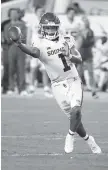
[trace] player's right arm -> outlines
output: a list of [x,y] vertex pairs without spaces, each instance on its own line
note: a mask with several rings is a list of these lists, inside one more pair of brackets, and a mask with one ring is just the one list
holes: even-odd
[[9,31],[8,35],[9,33],[9,38],[20,48],[23,52],[29,55],[30,55],[35,58],[39,58],[40,54],[40,52],[39,48],[38,48],[34,46],[33,47],[31,46],[25,45],[27,44],[22,43],[21,39],[22,37],[22,33],[19,27],[14,26],[9,28]]
[[40,54],[40,50],[36,47],[29,46],[25,44],[24,44],[21,42],[15,42],[16,45],[25,53],[29,55],[30,55],[35,58],[39,58]]

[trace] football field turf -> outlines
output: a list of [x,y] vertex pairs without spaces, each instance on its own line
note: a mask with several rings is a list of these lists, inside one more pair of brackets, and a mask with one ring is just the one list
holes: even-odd
[[15,96],[11,97],[7,96],[2,96],[2,107],[1,124],[2,132],[1,136],[2,148],[2,170],[108,170],[108,93],[100,93],[100,99],[92,99],[91,94],[86,92],[84,94],[84,100],[82,112],[83,116],[83,121],[86,128],[89,134],[93,135],[98,143],[102,149],[103,153],[102,155],[96,155],[92,154],[90,149],[83,139],[82,139],[77,136],[76,137],[74,152],[70,154],[64,154],[64,145],[65,137],[68,131],[68,120],[66,116],[61,111],[56,103],[55,99],[46,99],[43,94],[43,90],[39,89],[36,95],[32,97],[23,97]]

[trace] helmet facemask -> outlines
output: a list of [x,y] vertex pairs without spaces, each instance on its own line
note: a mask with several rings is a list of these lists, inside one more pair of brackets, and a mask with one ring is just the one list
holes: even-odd
[[59,34],[59,25],[55,24],[50,25],[52,24],[50,24],[46,25],[48,24],[44,25],[42,23],[41,28],[41,32],[44,38],[51,40],[53,40],[57,38],[58,38]]
[[43,39],[44,38],[51,40],[55,40],[57,37],[58,39],[59,33],[60,20],[59,19],[54,13],[48,12],[46,13],[41,17],[40,24],[40,28]]

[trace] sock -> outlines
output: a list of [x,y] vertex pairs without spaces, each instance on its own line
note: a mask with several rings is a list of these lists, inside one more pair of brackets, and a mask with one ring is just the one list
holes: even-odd
[[81,121],[81,107],[80,106],[76,106],[72,108],[72,114],[71,112],[72,115],[70,119],[70,128],[69,128],[72,132],[76,132],[76,130],[78,127]]
[[73,136],[75,133],[76,132],[74,132],[69,129],[69,134]]
[[81,121],[76,131],[79,136],[83,138],[85,137],[87,133],[86,132],[83,126],[82,122]]
[[87,133],[86,136],[82,138],[85,140],[86,141],[89,139],[89,135]]

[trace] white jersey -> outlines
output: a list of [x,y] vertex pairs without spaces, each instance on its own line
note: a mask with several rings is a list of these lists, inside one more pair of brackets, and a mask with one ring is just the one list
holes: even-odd
[[[64,80],[70,78],[78,77],[78,73],[75,66],[70,60],[69,58],[62,55],[62,51],[64,47],[63,43],[67,40],[64,39],[64,37],[60,37],[58,41],[52,41],[45,39],[39,39],[39,41],[36,40],[38,39],[34,37],[33,44],[33,46],[39,48],[40,52],[39,60],[44,64],[49,77],[50,78],[52,82],[58,82],[62,80]],[[74,39],[72,38],[69,43],[70,49],[73,45],[74,47]]]

